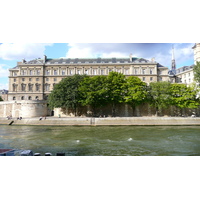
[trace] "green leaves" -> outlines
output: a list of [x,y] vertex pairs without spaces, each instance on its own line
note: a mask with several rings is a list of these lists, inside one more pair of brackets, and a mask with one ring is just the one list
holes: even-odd
[[176,106],[180,108],[195,108],[199,106],[200,102],[198,96],[198,89],[194,86],[187,87],[186,85],[182,84],[172,84],[168,82],[152,82],[149,86],[145,83],[140,80],[140,78],[131,76],[127,78],[121,73],[114,72],[110,72],[109,76],[95,76],[91,77],[84,75],[75,75],[64,79],[59,83],[55,86],[53,90],[49,96],[48,101],[50,108],[66,108],[73,109],[76,115],[76,109],[82,106],[91,106],[94,115],[96,109],[106,106],[108,104],[112,106],[112,113],[115,117],[115,113],[116,105],[119,104],[126,103],[134,107],[146,102],[150,102],[150,104],[156,108],[156,114],[161,108],[165,108],[171,105]]
[[48,103],[50,108],[67,108],[74,109],[76,115],[76,108],[81,105],[80,104],[79,102],[81,97],[80,93],[78,90],[80,82],[85,78],[85,75],[73,75],[75,76],[64,78],[61,82],[56,85],[51,93],[48,98]]
[[171,100],[171,104],[176,106],[180,108],[197,108],[200,104],[199,99],[197,95],[198,94],[198,90],[191,86],[187,86],[183,84],[179,84],[175,83],[176,84],[171,84],[170,88]]
[[126,103],[130,104],[133,108],[134,107],[143,103],[147,101],[147,96],[148,92],[147,91],[147,87],[146,83],[142,82],[138,77],[129,77],[127,78],[126,87],[126,93],[124,98]]
[[198,83],[200,83],[200,62],[197,61],[196,66],[195,64],[193,70],[194,72],[194,80]]

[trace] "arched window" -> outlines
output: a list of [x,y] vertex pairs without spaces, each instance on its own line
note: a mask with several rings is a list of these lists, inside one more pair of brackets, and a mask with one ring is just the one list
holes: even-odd
[[30,100],[32,100],[32,97],[30,96],[27,98]]
[[13,100],[16,100],[16,97],[14,95]]
[[22,95],[21,100],[24,100],[24,96],[23,97]]
[[37,96],[34,98],[37,100],[39,100],[39,97]]

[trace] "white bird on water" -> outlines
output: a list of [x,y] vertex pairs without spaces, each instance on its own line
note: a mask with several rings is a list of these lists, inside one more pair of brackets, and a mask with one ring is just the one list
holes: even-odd
[[79,141],[81,140],[76,140],[77,143],[81,142]]
[[132,141],[134,139],[130,138],[129,137],[128,141]]

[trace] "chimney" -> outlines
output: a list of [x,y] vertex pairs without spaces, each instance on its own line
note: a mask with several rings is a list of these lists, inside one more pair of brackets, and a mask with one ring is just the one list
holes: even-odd
[[155,62],[155,58],[154,57],[150,60],[154,63]]
[[27,61],[24,59],[22,59],[22,63],[25,63]]
[[44,65],[47,59],[47,56],[45,54],[44,57],[43,61]]
[[132,52],[129,56],[130,60],[131,63],[132,61]]

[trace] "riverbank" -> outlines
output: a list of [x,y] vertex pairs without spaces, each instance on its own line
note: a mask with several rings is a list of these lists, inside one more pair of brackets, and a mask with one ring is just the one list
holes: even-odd
[[9,125],[12,121],[12,125],[46,125],[53,126],[51,125],[62,126],[100,126],[125,125],[143,126],[149,125],[147,126],[165,125],[165,126],[169,125],[178,126],[191,125],[195,125],[199,126],[200,124],[200,119],[199,117],[195,118],[189,117],[114,117],[98,118],[94,118],[84,117],[86,118],[72,117],[61,118],[53,117],[48,117],[45,119],[39,120],[39,118],[26,118],[21,120],[13,119],[6,119],[0,118],[0,124],[5,125]]

